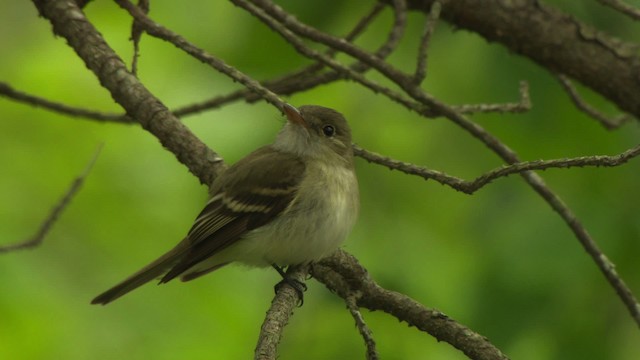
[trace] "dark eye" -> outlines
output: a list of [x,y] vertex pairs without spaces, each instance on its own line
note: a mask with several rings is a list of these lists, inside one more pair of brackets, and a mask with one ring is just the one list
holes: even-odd
[[325,136],[330,137],[332,137],[335,133],[335,128],[331,125],[324,125],[322,129]]

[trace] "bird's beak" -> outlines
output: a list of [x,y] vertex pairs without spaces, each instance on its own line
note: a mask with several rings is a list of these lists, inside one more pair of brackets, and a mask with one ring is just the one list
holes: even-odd
[[282,109],[288,120],[289,121],[294,124],[299,125],[305,128],[308,128],[309,126],[297,108],[289,104],[285,103],[282,108]]

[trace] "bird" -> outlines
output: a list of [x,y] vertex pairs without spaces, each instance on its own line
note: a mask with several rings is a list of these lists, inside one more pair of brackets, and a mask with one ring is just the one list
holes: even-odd
[[[215,179],[210,187],[210,198],[195,220],[185,238],[163,255],[123,281],[94,298],[91,303],[105,305],[156,278],[162,284],[179,277],[183,281],[193,280],[231,263],[239,263],[254,267],[273,267],[292,285],[283,270],[284,266],[308,264],[326,257],[335,251],[351,232],[359,213],[359,191],[354,165],[351,130],[343,115],[332,109],[315,105],[306,105],[298,108],[286,103],[280,107],[287,120],[271,144],[259,148],[232,165]],[[294,285],[300,296],[302,290]]]

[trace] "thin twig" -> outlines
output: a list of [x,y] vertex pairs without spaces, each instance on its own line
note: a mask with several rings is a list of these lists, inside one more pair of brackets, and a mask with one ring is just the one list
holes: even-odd
[[[235,4],[240,5],[262,20],[266,24],[283,35],[287,32],[282,32],[283,28],[276,25],[263,15],[267,15],[281,24],[285,29],[298,35],[339,50],[348,55],[353,57],[370,66],[384,75],[394,79],[400,80],[404,83],[413,83],[411,77],[378,58],[377,56],[339,38],[320,31],[301,22],[296,19],[270,0],[253,0],[253,3],[260,5],[260,12],[250,8],[245,0],[238,1],[232,0]],[[336,70],[345,71],[344,66],[337,66]],[[326,65],[332,67],[336,65],[329,62],[325,62]],[[350,71],[348,75],[353,76],[354,72]],[[299,50],[297,45],[292,43],[295,48]],[[404,0],[396,0],[399,1],[404,4]],[[406,3],[402,6],[406,7]],[[355,80],[357,76],[352,78]]]
[[354,256],[342,250],[338,250],[332,255],[311,266],[311,273],[314,278],[326,285],[328,289],[336,293],[344,299],[355,293],[361,294],[357,299],[357,306],[373,310],[381,310],[406,323],[430,334],[438,340],[446,342],[461,351],[471,359],[486,360],[503,360],[508,358],[486,338],[452,319],[441,312],[424,306],[406,295],[388,290],[381,287],[372,279],[367,271]]
[[284,101],[277,95],[261,85],[260,83],[233,67],[227,64],[222,60],[197,47],[179,35],[168,29],[154,22],[140,9],[127,0],[115,0],[119,5],[126,10],[136,19],[148,34],[168,41],[180,49],[206,64],[209,65],[221,73],[240,83],[258,94],[269,103],[280,109]]
[[[282,95],[290,95],[296,92],[302,91],[344,78],[340,72],[328,72],[321,74],[313,75],[325,66],[321,61],[275,79],[262,82],[263,86],[275,93]],[[217,96],[209,100],[179,108],[174,111],[175,116],[184,116],[199,112],[216,108],[231,102],[243,99],[250,103],[261,99],[259,94],[244,88],[225,95]],[[404,25],[406,16],[405,11],[399,6],[404,3],[400,2],[394,8],[395,14],[394,23],[386,41],[375,53],[379,58],[386,58],[398,45]],[[368,25],[386,6],[381,3],[377,3],[345,37],[345,41],[352,41],[365,30]],[[370,68],[364,64],[358,61],[349,67],[355,71],[363,72]],[[326,56],[333,56],[336,51],[331,48],[326,52]]]
[[366,324],[362,315],[357,305],[357,298],[360,297],[353,294],[351,294],[345,297],[345,302],[350,313],[355,320],[356,326],[365,343],[366,351],[366,360],[375,360],[380,359],[376,349],[376,344],[371,330]]
[[640,9],[635,8],[632,6],[620,0],[598,0],[599,2],[616,10],[630,17],[635,20],[640,20]]
[[404,173],[421,177],[426,180],[431,179],[467,194],[472,194],[497,178],[532,170],[543,170],[551,168],[592,167],[613,167],[621,165],[640,155],[640,145],[625,151],[619,154],[610,156],[606,155],[587,156],[563,159],[541,160],[526,162],[520,162],[507,165],[491,170],[473,180],[469,181],[434,170],[427,169],[414,164],[393,159],[362,148],[354,144],[354,154],[370,162],[382,165],[390,169],[400,171]]
[[0,82],[0,96],[4,96],[26,104],[44,108],[59,113],[76,117],[84,117],[96,120],[123,123],[134,123],[135,121],[129,117],[119,114],[111,113],[113,114],[99,112],[91,110],[69,106],[25,93],[14,89],[8,84]]
[[420,41],[417,58],[416,67],[414,74],[413,79],[416,84],[422,83],[426,77],[427,71],[428,50],[431,38],[434,32],[440,16],[441,9],[441,5],[439,1],[434,1],[431,7],[425,23],[424,29]]
[[529,87],[528,82],[522,80],[519,84],[519,95],[520,97],[519,102],[515,103],[491,104],[480,104],[464,105],[452,106],[456,111],[463,114],[496,112],[501,113],[521,113],[530,111],[532,106],[529,93]]
[[[287,95],[333,81],[337,80],[341,77],[335,73],[332,74],[339,76],[329,77],[324,74],[320,76],[312,75],[323,68],[324,64],[317,62],[302,69],[297,70],[275,79],[263,81],[262,85],[275,93],[282,95]],[[173,113],[177,116],[184,116],[203,111],[217,108],[229,103],[243,99],[250,103],[260,100],[260,96],[247,88],[243,88],[224,95],[217,96],[211,99],[198,103],[185,106],[174,110]],[[365,14],[349,33],[345,36],[345,40],[352,41],[365,31],[369,25],[381,12],[386,6],[378,1],[369,12]],[[381,54],[384,50],[388,55],[398,42],[391,43],[390,38],[381,49]],[[337,52],[331,48],[326,51],[326,56],[332,56]]]
[[98,158],[104,144],[99,144],[95,151],[82,173],[75,178],[66,192],[60,200],[55,205],[45,220],[43,221],[38,230],[33,236],[23,241],[17,243],[1,246],[0,247],[0,254],[9,252],[37,247],[43,242],[44,238],[49,232],[63,211],[67,208],[71,201],[81,188]]
[[[391,0],[394,11],[394,23],[386,41],[384,46],[374,53],[375,56],[381,59],[386,58],[397,46],[404,34],[407,24],[407,5],[405,0]],[[332,47],[334,49],[338,50],[338,48]]]
[[556,78],[570,97],[576,107],[580,110],[601,123],[606,129],[611,130],[616,129],[631,119],[631,116],[627,114],[622,114],[612,118],[602,113],[591,106],[585,101],[581,97],[569,78],[562,74],[554,74]]
[[[132,24],[131,36],[131,40],[133,43],[134,49],[134,53],[132,58],[132,62],[131,69],[132,74],[137,75],[138,62],[139,54],[139,45],[143,29],[135,18]],[[148,14],[150,9],[150,0],[139,0],[137,6],[146,14]]]
[[[300,302],[297,291],[290,285],[283,283],[274,297],[261,327],[257,345],[254,354],[254,359],[259,360],[275,360],[277,357],[277,348],[279,344],[284,330],[294,310]],[[290,266],[287,270],[287,274],[291,279],[303,283],[309,271],[309,266]]]
[[[288,28],[284,26],[268,15],[261,9],[250,3],[245,0],[231,0],[234,4],[243,8],[262,21],[268,26],[277,32],[301,54],[312,59],[322,62],[339,73],[341,77],[358,82],[375,93],[380,93],[410,109],[426,116],[431,114],[428,108],[409,99],[398,92],[390,89],[364,77],[361,73],[355,71],[335,60],[308,47]],[[291,23],[294,22],[293,18],[287,15],[286,19]]]

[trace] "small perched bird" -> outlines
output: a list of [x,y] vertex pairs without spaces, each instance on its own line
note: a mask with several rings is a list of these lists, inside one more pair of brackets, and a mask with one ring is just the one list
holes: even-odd
[[287,280],[281,266],[304,264],[321,259],[331,254],[345,240],[356,220],[359,207],[359,193],[356,175],[354,171],[350,129],[343,115],[331,109],[318,106],[302,106],[299,110],[286,103],[282,109],[288,120],[272,144],[259,148],[230,167],[215,180],[210,189],[211,198],[196,219],[187,236],[171,250],[122,282],[93,299],[92,304],[106,304],[156,278],[165,283],[177,277],[185,282],[194,279],[234,262],[260,267],[273,266]]

